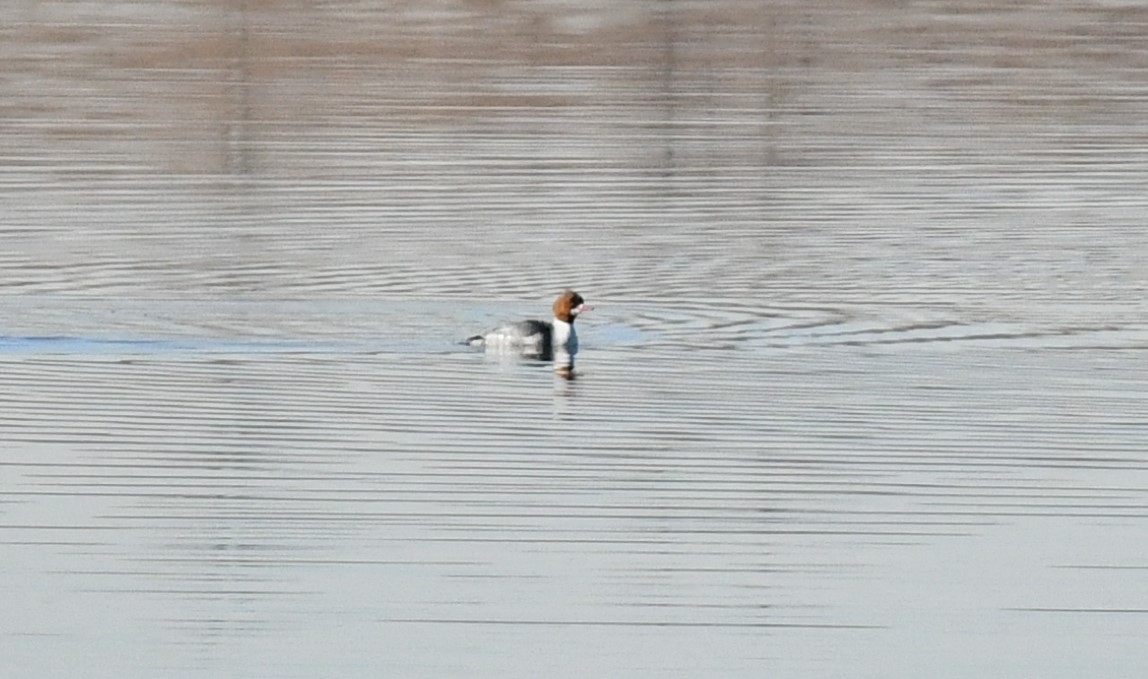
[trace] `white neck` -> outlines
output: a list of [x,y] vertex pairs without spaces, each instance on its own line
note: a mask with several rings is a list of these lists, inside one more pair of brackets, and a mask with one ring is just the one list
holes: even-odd
[[577,336],[573,324],[555,318],[553,322],[553,336],[552,341],[554,346],[564,348],[567,352],[574,353],[577,349]]

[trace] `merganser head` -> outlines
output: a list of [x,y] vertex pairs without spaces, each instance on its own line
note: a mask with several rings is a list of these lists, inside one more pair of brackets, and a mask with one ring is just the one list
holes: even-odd
[[578,314],[591,308],[585,304],[583,298],[577,293],[572,290],[567,289],[558,297],[553,306],[554,314],[555,319],[572,324]]

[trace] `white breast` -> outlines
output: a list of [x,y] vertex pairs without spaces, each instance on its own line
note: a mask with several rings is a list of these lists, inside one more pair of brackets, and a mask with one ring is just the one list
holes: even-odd
[[553,322],[553,335],[552,339],[554,350],[572,354],[576,353],[578,349],[578,342],[577,335],[572,324],[556,319]]

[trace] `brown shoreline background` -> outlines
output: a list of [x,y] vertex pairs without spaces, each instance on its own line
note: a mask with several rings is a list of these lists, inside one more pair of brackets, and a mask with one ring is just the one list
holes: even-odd
[[[601,160],[622,168],[667,163],[680,172],[715,172],[716,163],[755,167],[869,162],[868,155],[898,147],[917,152],[984,154],[1004,143],[1019,152],[1070,151],[1073,126],[1118,126],[1125,144],[1148,133],[1140,107],[1148,50],[1142,49],[1148,8],[1088,6],[1072,2],[654,2],[629,4],[538,2],[340,3],[248,2],[86,3],[17,2],[7,8],[1,51],[9,168],[102,173],[118,165],[129,171],[199,174],[337,175],[338,163],[324,162],[324,154],[283,151],[283,137],[322,139],[351,127],[356,145],[337,152],[388,155],[382,132],[449,130],[458,125],[506,123],[501,133],[533,137],[532,157],[508,159],[524,164],[546,160],[548,148],[604,137]],[[52,148],[71,166],[36,159]],[[611,107],[625,104],[624,118]]]

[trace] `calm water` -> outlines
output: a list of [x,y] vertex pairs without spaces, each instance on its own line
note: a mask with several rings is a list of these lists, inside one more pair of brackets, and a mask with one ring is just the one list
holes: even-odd
[[[887,2],[425,2],[54,2],[15,0],[0,11],[0,545],[0,664],[8,677],[1129,677],[1148,673],[1148,367],[1148,84],[1148,9],[1112,3]],[[484,357],[457,342],[500,320],[541,315],[564,286],[576,287],[596,309],[582,318],[577,380],[560,380],[546,364]]]

